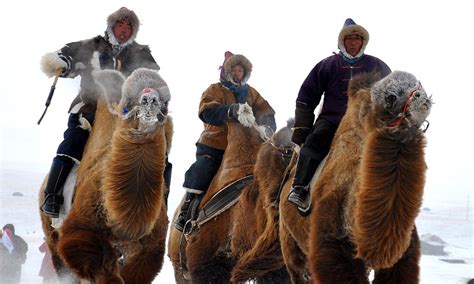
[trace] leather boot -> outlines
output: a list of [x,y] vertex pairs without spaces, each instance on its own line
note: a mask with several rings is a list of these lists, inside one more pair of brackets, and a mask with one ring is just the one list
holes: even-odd
[[324,157],[315,159],[315,155],[312,155],[302,150],[298,159],[296,171],[291,190],[288,196],[288,201],[298,206],[298,210],[305,212],[309,210],[311,204],[310,191],[309,184],[315,173],[317,168]]
[[180,212],[174,223],[175,228],[181,232],[183,232],[186,223],[189,219],[188,209],[189,209],[191,203],[195,197],[195,193],[186,192],[186,193],[183,204],[182,204]]
[[47,184],[44,191],[44,201],[40,209],[47,215],[53,218],[59,218],[59,211],[64,199],[62,195],[62,190],[66,180],[71,170],[75,163],[69,158],[62,156],[56,156],[53,160],[48,179]]

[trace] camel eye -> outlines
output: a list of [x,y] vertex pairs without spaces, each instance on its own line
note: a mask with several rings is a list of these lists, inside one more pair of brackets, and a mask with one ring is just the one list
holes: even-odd
[[388,107],[392,107],[394,102],[396,101],[397,97],[394,95],[390,95],[385,98],[385,102],[390,106]]

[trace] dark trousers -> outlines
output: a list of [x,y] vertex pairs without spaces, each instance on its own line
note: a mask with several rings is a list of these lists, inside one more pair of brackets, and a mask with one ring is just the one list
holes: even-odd
[[322,160],[328,154],[331,144],[336,132],[338,125],[332,123],[324,119],[317,119],[305,141],[303,148],[304,150],[309,152],[317,158]]
[[[81,128],[80,127],[81,124],[79,120],[80,116],[79,112],[76,114],[70,114],[68,121],[68,127],[64,133],[64,140],[60,144],[57,150],[57,154],[61,154],[69,156],[74,158],[80,161],[83,155],[83,151],[87,142],[89,135],[89,131]],[[87,119],[92,126],[96,114],[83,112],[82,116]]]
[[196,143],[197,150],[196,151],[196,160],[185,173],[185,180],[182,187],[203,191],[206,192],[213,178],[217,172],[220,165],[222,161],[224,150],[216,149],[200,143]]
[[293,184],[303,186],[307,186],[311,180],[318,166],[328,153],[333,139],[338,126],[324,119],[318,118],[312,128],[309,135],[308,135],[302,148],[301,147],[300,155],[298,159],[297,168]]

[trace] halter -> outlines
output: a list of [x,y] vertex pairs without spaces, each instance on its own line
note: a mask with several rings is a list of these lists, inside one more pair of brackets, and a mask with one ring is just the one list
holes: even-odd
[[[405,101],[402,111],[399,113],[394,121],[388,124],[388,127],[393,127],[398,126],[405,120],[410,116],[410,114],[407,110],[409,105],[411,101],[412,96],[418,91],[422,90],[423,88],[420,81],[418,81],[417,86],[410,92]],[[426,124],[426,126],[423,131],[425,133],[429,126],[429,122],[425,120]]]
[[401,111],[397,116],[397,119],[389,124],[388,126],[390,127],[394,127],[400,125],[403,120],[407,118],[410,114],[407,111],[408,106],[410,102],[410,100],[413,95],[418,89],[413,89],[407,97],[403,107],[402,113]]

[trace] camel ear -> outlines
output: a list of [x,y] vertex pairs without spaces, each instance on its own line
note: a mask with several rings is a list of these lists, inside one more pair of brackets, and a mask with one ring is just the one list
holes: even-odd
[[99,70],[91,72],[95,81],[101,88],[101,93],[105,98],[110,109],[114,109],[114,106],[118,105],[122,97],[122,86],[126,78],[118,71],[114,70]]

